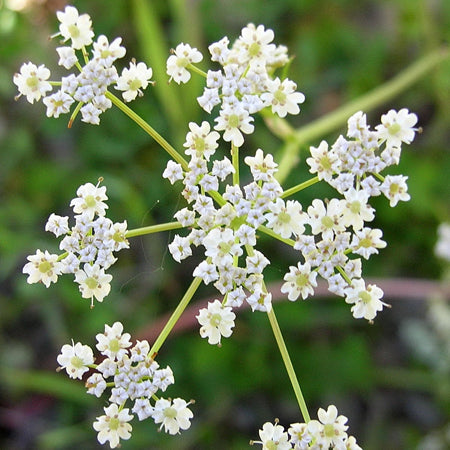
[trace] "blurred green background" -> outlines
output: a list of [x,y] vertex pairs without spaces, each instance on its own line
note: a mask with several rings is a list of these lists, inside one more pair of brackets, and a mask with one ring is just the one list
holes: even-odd
[[[58,242],[43,230],[50,213],[65,214],[78,186],[104,177],[110,199],[108,217],[116,221],[128,220],[129,229],[170,220],[183,201],[176,189],[160,177],[168,157],[156,144],[115,108],[102,115],[100,127],[77,122],[67,130],[68,116],[48,120],[43,104],[30,105],[23,98],[14,102],[16,91],[11,79],[23,62],[44,63],[58,74],[56,42],[48,39],[57,29],[55,11],[64,9],[66,1],[0,1],[0,308],[0,395],[0,447],[7,449],[98,449],[92,419],[101,414],[104,401],[85,395],[82,384],[55,373],[57,353],[70,339],[94,346],[96,333],[103,331],[103,324],[121,320],[126,331],[142,335],[162,315],[174,309],[189,283],[196,257],[178,266],[168,253],[169,233],[131,240],[131,251],[123,251],[110,272],[114,275],[111,294],[92,311],[69,277],[63,277],[48,289],[41,285],[28,285],[21,271],[27,256],[39,248],[57,252]],[[165,62],[169,49],[183,40],[207,53],[207,45],[226,35],[233,41],[249,21],[274,29],[276,44],[284,44],[295,57],[288,73],[307,97],[300,115],[289,120],[296,127],[306,124],[383,83],[426,54],[448,42],[450,26],[450,2],[443,0],[277,0],[156,0],[72,1],[73,5],[92,16],[95,35],[121,36],[128,52],[123,65],[133,56],[151,65],[157,84],[131,106],[175,145],[183,144],[188,122],[205,120],[194,99],[201,91],[201,80],[194,76],[189,86],[166,85]],[[277,304],[276,309],[311,414],[333,402],[349,419],[350,431],[364,449],[435,449],[424,438],[434,432],[439,437],[450,421],[450,350],[427,318],[427,295],[413,300],[407,296],[392,302],[392,309],[382,312],[372,326],[352,318],[348,305],[337,299],[311,299],[306,302]],[[179,436],[167,437],[150,420],[135,424],[132,440],[122,442],[122,449],[243,449],[264,423],[278,417],[283,425],[302,420],[265,315],[245,311],[237,319],[234,334],[219,348],[209,346],[194,327],[167,341],[159,354],[159,364],[173,367],[176,382],[167,395],[195,400],[193,428]],[[365,264],[365,275],[389,279],[403,277],[438,280],[444,275],[443,264],[433,256],[437,224],[450,220],[449,147],[450,62],[446,62],[387,104],[367,115],[373,125],[387,109],[406,107],[418,114],[423,133],[404,151],[398,172],[408,176],[411,201],[392,210],[381,197],[374,204],[377,210],[376,228],[383,228],[388,247]],[[295,256],[262,239],[262,248],[270,251],[272,264],[268,274],[272,281],[280,280]],[[257,147],[275,154],[282,143],[257,121],[260,130],[246,140],[245,150],[253,153]],[[290,174],[286,187],[308,178],[304,161]],[[331,191],[317,187],[297,197],[305,206],[318,195],[332,195]],[[196,299],[215,294],[203,288]],[[421,354],[418,343],[426,346]]]

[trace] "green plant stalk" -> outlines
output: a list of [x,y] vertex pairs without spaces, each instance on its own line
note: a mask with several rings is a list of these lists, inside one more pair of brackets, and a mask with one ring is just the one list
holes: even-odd
[[[308,410],[291,360],[274,311],[273,307],[267,313],[272,330],[276,341],[293,389],[302,415],[305,422],[309,422],[310,418]],[[249,245],[245,245],[246,251],[249,256],[253,256],[254,254],[253,248]],[[267,292],[266,286],[263,284],[265,292]]]
[[310,418],[308,410],[294,369],[286,346],[280,329],[277,321],[275,313],[273,308],[267,313],[272,329],[275,338],[292,386],[305,423],[309,422]]
[[126,238],[130,238],[150,234],[165,231],[173,230],[183,228],[183,226],[178,222],[171,222],[167,223],[160,224],[128,230],[125,235]]
[[233,184],[235,185],[239,185],[240,176],[239,173],[239,147],[238,147],[233,144],[231,146],[232,163],[235,170],[233,174]]
[[[292,130],[290,135],[286,134],[286,127],[283,127],[284,133],[283,137],[287,142],[283,150],[278,172],[277,173],[277,178],[280,183],[284,181],[294,167],[297,160],[300,147],[333,131],[345,124],[351,115],[360,110],[369,111],[383,104],[405,90],[413,84],[422,78],[439,64],[449,57],[450,51],[446,48],[440,48],[420,59],[411,65],[395,77],[378,87],[354,100],[349,102],[336,110],[317,120],[307,125],[296,130]],[[280,122],[278,120],[273,123]]]
[[155,130],[143,119],[136,113],[111,92],[107,91],[105,95],[116,106],[130,118],[154,139],[172,158],[182,166],[184,170],[188,170],[188,164],[186,160],[179,154],[175,148],[171,145]]
[[302,190],[315,184],[320,181],[317,175],[314,177],[304,182],[290,188],[284,191],[281,197],[284,198],[288,197]]
[[177,307],[174,311],[166,324],[151,348],[149,352],[150,357],[154,358],[163,344],[178,320],[179,319],[203,280],[199,277],[195,277]]
[[294,240],[287,238],[282,238],[279,234],[275,233],[272,229],[262,225],[258,227],[258,231],[260,231],[292,247],[294,246],[295,242]]

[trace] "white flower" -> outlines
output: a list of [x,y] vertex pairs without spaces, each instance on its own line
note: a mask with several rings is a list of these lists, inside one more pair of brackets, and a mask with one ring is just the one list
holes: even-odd
[[258,25],[258,27],[251,23],[241,30],[241,34],[233,49],[238,49],[238,60],[243,64],[250,60],[256,59],[265,62],[270,56],[275,49],[275,45],[271,43],[274,38],[274,32],[270,29],[265,30],[264,25]]
[[224,130],[223,139],[228,142],[232,142],[237,147],[243,146],[244,138],[242,133],[249,134],[254,131],[254,126],[250,123],[254,120],[242,106],[236,105],[235,107],[227,106],[220,110],[220,115],[215,120],[217,123],[214,128],[219,131]]
[[133,415],[129,415],[129,408],[124,408],[119,411],[119,406],[114,403],[109,406],[104,408],[105,415],[100,416],[96,418],[96,422],[93,423],[93,427],[98,433],[97,439],[102,445],[108,440],[111,448],[116,448],[119,444],[120,439],[127,440],[131,437],[132,426],[128,422],[133,419]]
[[50,70],[43,65],[37,66],[30,62],[22,65],[20,69],[20,73],[16,73],[13,78],[13,82],[17,85],[20,95],[25,95],[28,102],[33,103],[40,100],[41,97],[46,95],[47,92],[52,90],[51,84],[47,81],[50,76]]
[[114,61],[123,57],[126,53],[126,49],[120,45],[122,40],[120,37],[115,39],[110,45],[106,36],[100,35],[97,39],[97,41],[93,43],[93,49],[92,51],[94,59],[105,67],[110,67]]
[[266,214],[267,223],[267,227],[273,229],[273,231],[277,233],[283,238],[290,238],[293,234],[297,236],[301,235],[305,229],[303,225],[306,221],[306,215],[302,211],[302,205],[297,201],[293,200],[289,200],[285,203],[281,198],[278,198],[275,203],[270,204],[270,212]]
[[98,398],[101,397],[102,393],[105,391],[106,387],[106,382],[102,375],[97,372],[93,374],[86,380],[86,386],[88,395],[89,394],[94,395]]
[[310,295],[314,295],[314,289],[317,285],[316,279],[317,275],[317,271],[311,271],[311,266],[307,261],[304,265],[298,263],[297,267],[293,266],[289,266],[290,272],[284,275],[285,282],[281,288],[281,293],[288,293],[288,300],[294,301],[301,295],[304,300]]
[[60,58],[58,64],[69,70],[70,69],[75,65],[78,60],[76,55],[75,52],[74,48],[65,46],[63,47],[58,47],[56,50]]
[[79,15],[79,14],[76,8],[72,6],[66,6],[64,12],[57,12],[57,18],[61,23],[59,27],[61,35],[62,35],[65,41],[71,38],[72,42],[72,47],[75,49],[80,49],[91,44],[94,34],[91,28],[92,24],[90,17],[86,14]]
[[277,424],[273,424],[267,421],[263,426],[261,430],[259,430],[259,434],[261,441],[252,441],[252,443],[262,444],[262,450],[287,450],[292,449],[292,445],[289,441],[289,437],[282,426]]
[[353,187],[345,192],[345,207],[343,211],[342,219],[345,226],[352,226],[354,230],[359,230],[364,226],[364,222],[371,221],[374,219],[374,210],[371,206],[367,204],[370,195],[364,190],[357,191]]
[[324,239],[333,239],[334,234],[345,230],[345,226],[343,222],[342,217],[344,210],[344,201],[333,198],[325,207],[325,205],[322,200],[318,199],[313,200],[312,204],[307,210],[309,218],[308,222],[312,229],[312,233],[315,235],[321,233]]
[[278,165],[274,162],[273,157],[271,154],[264,155],[263,151],[261,149],[257,149],[254,157],[248,156],[244,158],[244,162],[249,166],[255,181],[269,181],[273,176],[277,169]]
[[218,88],[205,88],[203,92],[202,96],[198,97],[197,100],[199,104],[206,112],[210,113],[215,106],[221,102]]
[[95,214],[99,216],[105,216],[105,211],[108,207],[104,200],[109,199],[106,195],[106,187],[95,186],[91,183],[87,183],[77,188],[77,196],[79,197],[73,199],[70,204],[76,214],[82,214],[92,220]]
[[317,173],[319,180],[324,180],[328,182],[330,181],[333,175],[339,171],[340,163],[336,153],[332,150],[328,151],[328,143],[323,140],[317,148],[312,146],[310,148],[311,157],[307,158],[306,161],[310,168],[310,173]]
[[386,247],[386,242],[381,239],[382,235],[382,231],[378,229],[363,228],[363,229],[356,231],[354,235],[350,246],[353,252],[358,254],[362,256],[367,259],[373,254],[378,253],[377,249]]
[[408,109],[404,108],[399,111],[391,110],[386,114],[382,115],[381,120],[381,124],[376,127],[379,139],[386,142],[387,146],[400,147],[402,142],[409,144],[414,140],[416,128],[414,128],[418,120],[417,116],[413,113],[409,113]]
[[91,298],[91,307],[93,307],[93,298],[100,302],[102,302],[105,296],[109,295],[110,289],[110,282],[113,277],[109,274],[105,274],[104,270],[97,264],[93,264],[93,265],[86,263],[83,268],[78,270],[75,274],[75,282],[79,284],[79,288],[83,298]]
[[96,107],[93,103],[86,103],[80,110],[80,111],[82,115],[82,121],[86,123],[89,123],[95,125],[99,125],[100,121],[99,117],[102,112],[102,110],[101,109]]
[[147,67],[145,63],[141,62],[137,64],[134,62],[130,62],[130,67],[123,69],[122,73],[117,82],[116,89],[123,91],[122,96],[128,102],[134,100],[139,94],[139,96],[143,95],[143,90],[147,88],[150,79],[153,73],[152,69]]
[[288,430],[290,437],[290,441],[294,446],[295,450],[307,450],[312,439],[311,435],[308,432],[306,423],[293,423]]
[[190,420],[193,416],[192,412],[188,407],[189,403],[182,399],[178,398],[174,399],[173,402],[163,398],[156,401],[152,415],[152,417],[157,425],[161,422],[161,428],[164,427],[164,431],[172,435],[177,434],[181,428],[181,430],[187,430],[190,426]]
[[213,263],[209,264],[206,260],[200,263],[193,271],[193,276],[202,278],[203,282],[207,284],[217,280],[219,276],[217,272],[216,267]]
[[393,207],[397,205],[398,201],[410,201],[410,196],[407,192],[408,187],[405,181],[409,178],[407,176],[397,175],[387,175],[384,180],[379,189],[390,201],[390,206]]
[[229,43],[229,39],[225,36],[220,40],[209,45],[208,49],[211,55],[211,60],[219,63],[224,65],[229,55],[230,51],[228,47]]
[[43,102],[47,107],[46,113],[47,117],[53,117],[58,118],[60,114],[67,114],[70,110],[70,106],[74,103],[74,99],[70,95],[60,90],[55,93],[51,95],[44,98]]
[[166,168],[162,174],[163,178],[167,178],[170,182],[172,184],[174,184],[177,180],[181,180],[183,179],[183,175],[182,166],[174,161],[173,160],[169,160],[167,164]]
[[83,374],[89,370],[88,365],[94,364],[94,358],[92,349],[89,346],[78,343],[70,345],[67,344],[62,346],[61,353],[57,356],[57,361],[60,366],[65,369],[70,378],[76,378],[81,379]]
[[450,261],[450,223],[443,223],[439,225],[437,232],[438,234],[438,239],[435,248],[435,254],[439,257],[445,260]]
[[45,230],[53,233],[56,237],[58,237],[69,232],[68,221],[68,217],[66,216],[63,217],[52,213],[48,219],[45,228]]
[[265,104],[267,106],[271,106],[273,113],[278,114],[279,117],[284,117],[288,114],[298,114],[300,111],[298,104],[304,102],[305,98],[304,94],[295,91],[297,87],[295,83],[288,79],[284,79],[282,82],[278,77],[274,80],[268,80],[267,85],[269,92],[261,94],[261,99]]
[[28,274],[27,282],[30,284],[41,282],[48,288],[51,283],[56,283],[58,277],[61,273],[62,265],[58,260],[58,255],[54,254],[50,254],[46,249],[44,253],[38,249],[35,255],[31,255],[27,257],[29,262],[23,267],[23,273]]
[[241,256],[242,250],[239,244],[235,242],[235,237],[232,229],[228,228],[222,229],[216,228],[211,230],[203,240],[203,246],[206,248],[205,255],[213,258],[214,263],[224,265],[228,262],[232,262],[232,256]]
[[351,310],[355,319],[364,318],[371,321],[376,317],[378,311],[381,311],[386,304],[380,300],[383,295],[383,291],[375,285],[368,285],[366,289],[364,279],[354,279],[351,286],[345,289],[346,298],[345,299],[346,303],[353,304]]
[[201,326],[200,331],[201,338],[208,338],[208,343],[213,345],[221,343],[221,337],[227,337],[231,336],[234,325],[235,314],[232,312],[232,308],[224,306],[222,304],[219,300],[215,300],[212,302],[208,302],[207,308],[200,309],[199,313],[196,317]]
[[208,161],[215,151],[218,146],[217,140],[219,139],[220,135],[215,131],[211,131],[209,123],[204,120],[200,126],[193,122],[189,123],[190,132],[187,133],[186,137],[186,141],[183,146],[186,147],[185,153],[191,157],[204,158]]
[[178,262],[192,255],[192,251],[190,247],[190,242],[186,237],[182,237],[176,234],[173,240],[169,245],[168,248],[174,259]]
[[149,417],[152,416],[154,410],[150,403],[150,401],[146,398],[139,398],[135,400],[135,403],[132,409],[133,413],[137,414],[138,418],[140,421],[144,420]]
[[170,76],[170,80],[174,80],[178,84],[187,82],[191,76],[190,72],[186,68],[191,64],[200,62],[203,58],[202,54],[195,48],[193,48],[188,44],[180,43],[176,48],[173,55],[169,56],[166,66],[166,73]]
[[256,310],[264,312],[269,312],[272,307],[271,300],[272,302],[272,294],[270,293],[264,292],[260,289],[256,289],[247,299],[247,303],[251,306],[252,311],[256,311]]
[[119,322],[115,322],[111,327],[105,324],[105,330],[104,334],[100,333],[96,335],[97,343],[96,347],[101,353],[109,358],[120,360],[127,354],[127,348],[131,346],[130,337],[131,337],[129,333],[123,333],[123,325]]
[[331,446],[334,448],[340,448],[344,449],[344,443],[347,438],[346,430],[349,428],[344,424],[348,421],[347,417],[338,414],[337,408],[333,405],[330,405],[326,411],[321,408],[318,411],[318,417],[320,421],[312,420],[307,424],[307,428],[310,434],[317,440],[316,443],[320,444],[321,448],[325,448],[327,449]]
[[235,173],[235,169],[232,164],[230,160],[226,157],[225,157],[221,160],[214,160],[213,165],[213,167],[211,171],[211,174],[218,177],[221,181],[224,181],[230,174]]

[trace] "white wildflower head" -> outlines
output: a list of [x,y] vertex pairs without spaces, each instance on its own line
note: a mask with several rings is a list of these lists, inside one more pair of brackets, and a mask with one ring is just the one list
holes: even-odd
[[334,405],[330,405],[326,411],[321,408],[318,411],[318,415],[319,421],[315,420],[311,420],[307,425],[307,430],[312,436],[315,443],[323,448],[328,448],[332,445],[332,448],[344,448],[345,442],[347,439],[347,432],[348,426],[345,425],[348,420],[346,416],[338,415],[337,409]]
[[197,49],[192,47],[188,44],[180,43],[169,57],[167,61],[166,68],[167,73],[170,77],[170,80],[174,80],[177,84],[185,83],[190,80],[191,75],[188,69],[188,65],[200,62],[203,58],[202,54]]
[[399,111],[392,110],[381,116],[381,124],[376,127],[378,133],[379,139],[386,142],[389,147],[397,147],[401,146],[402,142],[409,144],[412,142],[415,136],[416,128],[414,128],[418,120],[416,114],[410,112],[405,107]]
[[307,261],[304,265],[298,263],[297,267],[293,266],[290,266],[290,270],[284,277],[285,282],[281,288],[281,293],[288,293],[288,299],[292,301],[296,300],[301,295],[303,299],[305,299],[314,293],[314,289],[317,285],[316,279],[317,275],[317,271],[312,271],[310,265]]
[[114,403],[104,408],[105,415],[99,416],[93,424],[93,427],[98,433],[97,439],[101,445],[108,441],[111,448],[115,448],[119,446],[121,440],[128,440],[131,436],[132,426],[128,423],[133,419],[133,415],[129,415],[129,408],[119,409],[118,405]]
[[75,282],[79,284],[79,288],[83,298],[91,298],[91,307],[93,307],[93,299],[95,298],[97,301],[102,302],[105,296],[109,295],[110,289],[110,282],[112,278],[111,274],[106,274],[104,270],[97,264],[92,264],[85,263],[83,269],[79,269],[75,274]]
[[219,131],[224,131],[223,138],[225,141],[230,142],[237,147],[241,147],[245,141],[242,133],[247,134],[251,134],[254,130],[254,126],[252,125],[253,117],[250,116],[247,110],[238,105],[236,106],[228,106],[222,109],[219,116],[214,120],[217,122],[214,128]]
[[92,24],[91,19],[88,14],[79,15],[78,10],[72,6],[66,6],[64,12],[57,12],[57,17],[60,22],[59,29],[64,41],[71,40],[71,46],[75,49],[80,49],[91,44],[94,34],[91,28]]
[[287,450],[292,449],[292,445],[289,441],[289,436],[282,426],[277,423],[273,424],[269,422],[264,423],[262,428],[259,432],[260,441],[251,441],[251,444],[262,444],[262,450]]
[[200,126],[191,121],[189,124],[190,133],[189,131],[186,136],[186,141],[183,146],[186,147],[185,153],[192,157],[203,158],[209,161],[210,158],[214,153],[218,145],[217,141],[220,136],[218,132],[212,131],[208,122],[204,121]]
[[376,316],[378,311],[381,311],[387,304],[381,301],[383,295],[383,291],[375,285],[370,284],[366,287],[363,279],[352,279],[352,285],[345,289],[345,302],[353,305],[351,309],[353,315],[356,319],[363,318],[367,319],[368,321],[372,321]]
[[121,360],[123,356],[127,353],[126,349],[132,345],[130,341],[130,333],[123,333],[123,326],[121,322],[116,322],[111,326],[105,325],[105,332],[96,335],[97,343],[96,347],[101,353],[109,358],[113,359]]
[[296,92],[297,85],[292,81],[286,78],[282,81],[278,78],[267,81],[267,84],[269,92],[261,94],[261,99],[266,105],[271,107],[273,113],[277,114],[280,117],[284,117],[288,114],[297,115],[300,111],[298,104],[304,103],[305,99],[304,93]]
[[116,60],[121,58],[125,56],[126,50],[121,44],[122,40],[120,37],[115,39],[112,43],[109,43],[108,39],[105,35],[100,35],[97,39],[97,41],[93,43],[93,49],[92,51],[94,60],[96,61],[104,67],[110,67]]
[[74,212],[78,214],[85,214],[88,218],[92,220],[95,214],[101,216],[105,216],[105,210],[109,207],[103,202],[109,198],[106,195],[106,187],[97,185],[96,186],[91,183],[86,183],[78,188],[77,193],[77,197],[72,200],[70,204],[73,208]]
[[188,407],[191,402],[187,402],[180,398],[175,398],[173,401],[162,398],[155,402],[154,408],[152,413],[152,417],[156,424],[162,423],[160,428],[164,427],[164,431],[172,435],[179,433],[180,430],[187,430],[190,426],[190,420],[193,416],[192,412]]
[[396,206],[399,201],[410,201],[410,196],[407,191],[408,187],[406,182],[408,178],[407,176],[399,175],[387,175],[384,180],[380,187],[380,191],[389,199],[391,208],[392,207]]
[[201,338],[208,338],[208,343],[213,345],[218,344],[220,345],[222,336],[225,337],[230,337],[232,333],[232,329],[234,326],[235,315],[232,311],[232,307],[223,306],[219,300],[214,300],[213,302],[209,302],[207,308],[202,308],[196,318],[201,326],[200,331]]
[[61,368],[66,370],[67,373],[70,378],[74,378],[81,379],[83,374],[89,370],[88,366],[94,363],[94,358],[92,349],[89,346],[78,343],[70,345],[67,344],[62,347],[61,352],[57,357],[57,361]]
[[47,287],[52,283],[56,283],[58,277],[61,273],[62,269],[62,265],[60,261],[58,261],[59,257],[55,254],[51,254],[46,250],[43,252],[38,249],[35,254],[27,257],[29,262],[23,267],[23,273],[28,274],[27,282],[30,284],[41,282]]
[[153,73],[152,69],[146,66],[146,64],[142,62],[136,63],[132,61],[129,68],[124,68],[121,75],[117,81],[116,90],[124,91],[122,94],[124,100],[128,102],[133,100],[138,96],[143,96],[143,91],[147,88]]
[[37,66],[30,62],[22,65],[20,69],[20,72],[15,74],[13,80],[19,91],[19,95],[24,95],[29,103],[34,103],[34,101],[39,101],[41,97],[45,96],[52,88],[51,84],[47,81],[50,76],[50,70],[43,65]]

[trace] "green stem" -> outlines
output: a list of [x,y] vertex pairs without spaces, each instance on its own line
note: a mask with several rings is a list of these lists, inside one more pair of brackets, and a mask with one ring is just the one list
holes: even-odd
[[[291,360],[275,314],[273,307],[267,313],[272,330],[286,369],[304,420],[305,422],[309,422],[310,418],[308,410]],[[255,255],[254,254],[253,246],[245,245],[246,251],[249,256]],[[267,292],[265,285],[263,289]]]
[[341,266],[337,266],[337,269],[340,273],[344,279],[348,284],[350,286],[352,286],[352,281],[351,279],[344,270]]
[[195,277],[177,307],[174,311],[166,324],[151,348],[149,354],[152,358],[156,355],[168,336],[178,320],[189,303],[202,281],[201,277]]
[[344,125],[350,116],[359,110],[369,111],[383,104],[405,90],[423,77],[433,69],[440,63],[449,57],[450,53],[447,48],[441,48],[429,54],[415,62],[395,77],[378,87],[354,100],[349,102],[336,110],[317,120],[295,131],[289,136],[285,136],[288,140],[284,150],[277,175],[278,182],[282,183],[295,165],[300,147],[318,138],[326,135]]
[[179,154],[175,148],[171,145],[155,130],[143,119],[136,113],[111,92],[107,91],[105,95],[116,106],[124,113],[129,117],[146,132],[177,162],[182,166],[184,170],[187,170],[188,164],[186,160]]
[[310,418],[308,410],[294,369],[286,346],[280,329],[277,321],[273,307],[272,307],[270,311],[267,313],[272,329],[275,338],[292,386],[305,423],[309,422]]
[[187,69],[191,70],[196,73],[205,78],[207,78],[207,73],[202,70],[196,66],[191,63],[189,63],[187,67]]
[[173,230],[183,228],[183,226],[178,222],[169,222],[171,223],[166,223],[143,227],[127,231],[125,235],[126,238],[130,238],[159,232]]
[[232,163],[235,170],[233,174],[233,184],[235,185],[239,185],[239,178],[240,180],[239,171],[239,147],[237,147],[233,143],[231,147]]
[[292,247],[294,246],[295,242],[294,240],[286,238],[283,238],[278,234],[271,229],[265,226],[262,225],[258,227],[258,231],[260,231]]
[[288,189],[284,191],[281,197],[285,198],[294,194],[306,188],[315,184],[320,181],[317,175],[314,177],[302,183]]

